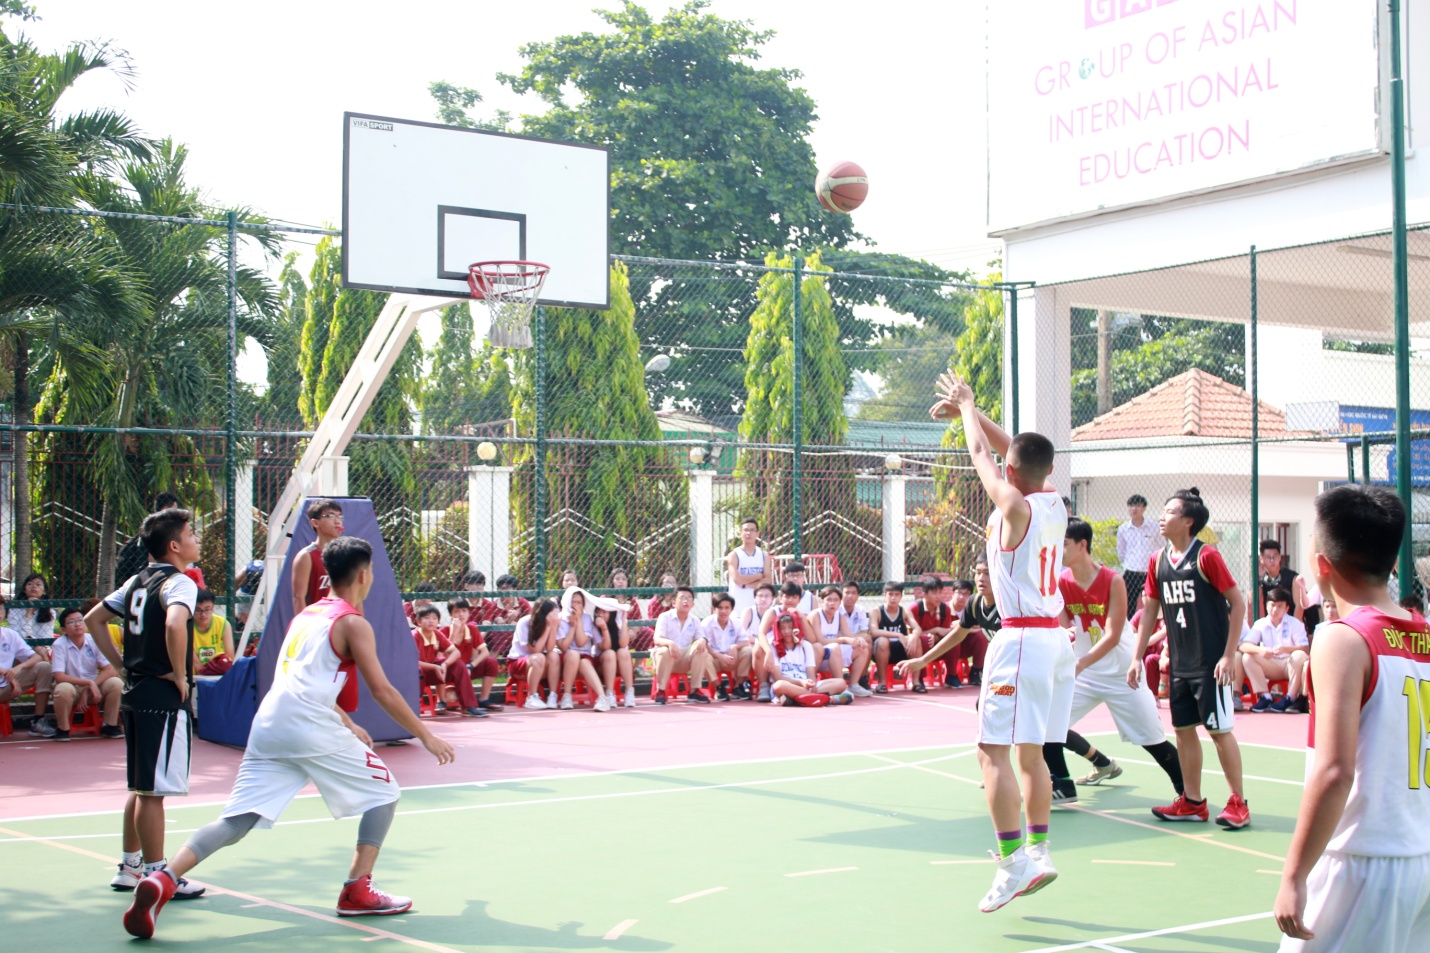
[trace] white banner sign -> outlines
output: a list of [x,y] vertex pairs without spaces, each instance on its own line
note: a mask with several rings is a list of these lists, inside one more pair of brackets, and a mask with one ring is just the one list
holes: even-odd
[[1375,0],[989,0],[988,122],[989,226],[994,231],[1214,188],[1380,151]]

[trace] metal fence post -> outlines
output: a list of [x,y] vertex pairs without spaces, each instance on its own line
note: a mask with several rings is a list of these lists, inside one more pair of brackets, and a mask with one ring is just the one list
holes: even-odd
[[237,521],[236,465],[238,404],[237,393],[237,213],[230,210],[227,214],[227,368],[225,464],[225,513],[226,533],[223,571],[225,575],[224,598],[227,614],[232,617],[235,603],[235,595],[233,581],[236,577],[235,556]]
[[1009,330],[1009,364],[1010,384],[1009,393],[1010,405],[1008,418],[1010,423],[1009,433],[1015,435],[1019,433],[1019,355],[1018,332],[1018,285],[1012,285],[1009,290],[1008,326]]
[[1258,340],[1258,279],[1256,246],[1252,245],[1249,252],[1250,268],[1250,306],[1248,372],[1250,377],[1252,405],[1251,422],[1250,563],[1251,568],[1250,583],[1254,601],[1257,588],[1257,580],[1259,568],[1259,387]]
[[1362,459],[1362,476],[1361,481],[1363,485],[1370,485],[1371,481],[1370,450],[1370,443],[1368,437],[1362,433],[1360,444]]
[[1355,469],[1354,445],[1349,442],[1346,443],[1347,459],[1347,465],[1348,483],[1354,484],[1356,482]]
[[547,516],[546,454],[547,442],[546,395],[547,385],[545,335],[545,307],[537,307],[533,316],[535,356],[535,433],[534,503],[535,587],[539,598],[544,596],[547,561],[545,523]]
[[803,475],[802,456],[804,441],[802,426],[803,329],[802,322],[802,281],[803,261],[802,256],[797,250],[793,257],[793,295],[792,328],[793,354],[792,374],[793,378],[792,395],[793,458],[792,475],[791,518],[794,535],[792,553],[797,560],[802,557],[802,481]]
[[[1394,311],[1396,390],[1396,487],[1408,514],[1413,514],[1412,459],[1409,382],[1410,368],[1410,350],[1408,288],[1408,252],[1406,222],[1406,192],[1404,87],[1401,68],[1400,0],[1388,0],[1389,24],[1391,47],[1391,111],[1392,137],[1391,160],[1393,209],[1392,240],[1394,278]],[[1413,518],[1407,520],[1399,558],[1400,595],[1408,595],[1417,589],[1412,546]]]

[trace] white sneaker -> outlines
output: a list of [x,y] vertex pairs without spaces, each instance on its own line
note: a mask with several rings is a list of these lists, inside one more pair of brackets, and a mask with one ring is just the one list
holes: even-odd
[[850,684],[848,688],[849,693],[857,697],[870,697],[874,693],[870,690],[865,688],[856,681]]
[[538,694],[530,694],[527,698],[522,707],[531,710],[545,710],[549,706],[542,700]]
[[1000,859],[992,886],[979,905],[980,911],[985,913],[994,912],[1016,898],[1035,889],[1045,875],[1041,867],[1029,857],[1025,847],[1021,846],[1013,854]]
[[558,708],[558,695],[554,690],[549,692],[546,701],[546,707],[553,709]]
[[618,707],[618,703],[614,691],[608,691],[605,696],[608,703],[608,708],[614,708]]
[[611,696],[606,694],[601,694],[594,704],[594,710],[598,712],[608,711],[615,707]]
[[1090,773],[1076,780],[1077,785],[1098,785],[1104,780],[1112,780],[1121,776],[1123,769],[1113,760],[1109,758],[1109,764],[1101,768],[1094,766]]
[[1035,893],[1053,882],[1058,876],[1058,872],[1051,860],[1048,841],[1037,844],[1028,844],[1024,846],[1029,859],[1040,871],[1043,877],[1024,892],[1025,896]]
[[574,702],[571,693],[567,692],[562,695],[559,706],[561,710],[570,710],[574,709]]
[[121,862],[117,865],[118,870],[109,885],[116,890],[127,891],[133,890],[145,875],[143,864],[130,866]]
[[633,689],[627,689],[624,698],[624,707],[629,708],[636,708],[636,696]]

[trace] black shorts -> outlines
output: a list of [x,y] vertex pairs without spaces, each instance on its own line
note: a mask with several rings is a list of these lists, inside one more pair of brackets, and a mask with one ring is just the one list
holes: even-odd
[[1233,690],[1231,685],[1219,685],[1212,673],[1201,677],[1184,677],[1173,675],[1170,680],[1169,705],[1173,727],[1179,729],[1203,726],[1210,732],[1224,732],[1232,730],[1234,721],[1233,712]]
[[123,708],[120,713],[126,744],[128,789],[133,792],[160,797],[187,795],[192,735],[192,719],[188,711],[183,709],[141,709]]
[[910,658],[904,644],[901,639],[890,637],[881,637],[887,641],[889,648],[889,653],[888,660],[889,664],[895,664]]

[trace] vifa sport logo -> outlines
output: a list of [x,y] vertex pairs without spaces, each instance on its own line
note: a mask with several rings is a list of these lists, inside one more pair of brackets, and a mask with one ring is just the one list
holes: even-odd
[[354,118],[351,121],[353,127],[373,130],[390,132],[394,131],[394,127],[392,123]]

